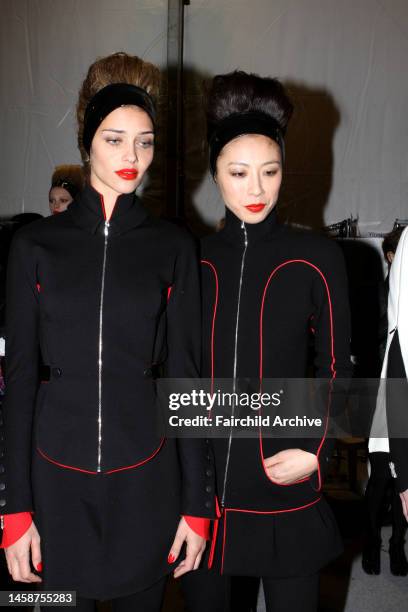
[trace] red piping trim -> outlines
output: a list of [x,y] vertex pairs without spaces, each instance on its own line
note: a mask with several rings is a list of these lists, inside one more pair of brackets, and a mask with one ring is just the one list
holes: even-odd
[[41,290],[41,286],[40,283],[37,283],[36,285],[37,291],[39,294]]
[[213,564],[214,557],[217,538],[219,522],[219,518],[214,521],[212,539],[209,557],[208,562],[208,569],[212,569],[211,568]]
[[83,473],[92,474],[96,474],[99,472],[87,470],[80,468],[63,464],[56,461],[52,459],[47,455],[38,447],[37,446],[37,450],[42,457],[51,463],[63,468],[81,472]]
[[167,303],[170,299],[170,297],[173,287],[173,286],[169,286],[167,289]]
[[[260,387],[262,390],[263,370],[263,316],[266,293],[272,278],[277,272],[287,265],[293,263],[302,263],[309,266],[318,272],[324,283],[328,300],[330,320],[330,330],[331,366],[332,375],[331,382],[336,378],[334,343],[332,304],[329,287],[326,279],[323,273],[317,266],[306,260],[300,259],[288,260],[282,263],[273,270],[269,276],[264,289],[261,306],[260,317]],[[318,464],[318,471],[319,491],[321,487],[321,479],[320,472],[319,455],[327,434],[330,409],[330,401],[329,399],[324,432],[322,438],[316,453]],[[281,485],[272,480],[265,469],[264,461],[262,435],[262,430],[261,426],[259,430],[260,436],[260,452],[264,471],[269,480],[280,486],[290,486],[304,481],[310,479],[310,477],[295,482],[290,485]]]
[[222,549],[221,571],[221,575],[223,573],[224,561],[225,548],[226,540],[226,535],[227,515],[227,509],[225,509],[224,518],[223,540]]
[[219,520],[222,515],[219,506],[218,499],[219,498],[215,497],[216,515],[217,518],[214,521],[211,545],[209,557],[208,562],[208,569],[212,568],[215,551],[217,537],[219,522]]
[[246,509],[232,508],[225,508],[225,512],[230,511],[230,512],[249,513],[264,515],[278,514],[282,513],[291,512],[302,510],[307,508],[315,504],[321,500],[320,495],[317,499],[302,506],[283,510],[267,511],[262,511]]
[[219,292],[219,284],[217,271],[214,265],[210,261],[206,260],[201,260],[201,263],[208,265],[212,271],[214,275],[215,281],[215,298],[213,310],[212,326],[211,337],[211,393],[213,393],[214,371],[214,351],[215,329],[215,325],[217,312]]
[[149,457],[135,464],[128,466],[107,471],[106,474],[110,474],[138,467],[146,463],[155,457],[161,449],[165,441],[165,438],[162,438],[158,447]]
[[42,457],[51,463],[63,468],[81,472],[94,475],[99,474],[106,474],[106,475],[138,467],[144,464],[153,459],[156,454],[160,451],[165,441],[165,438],[162,438],[160,442],[159,447],[147,458],[135,464],[111,470],[103,472],[92,471],[60,463],[56,461],[43,452],[38,446],[37,450]]
[[101,202],[102,210],[105,221],[106,221],[107,217],[106,216],[106,211],[105,207],[104,198],[102,194],[99,194]]
[[332,378],[335,378],[336,374],[335,366],[334,345],[333,327],[332,308],[330,293],[327,281],[324,275],[318,267],[306,260],[297,259],[295,260],[289,260],[281,264],[274,269],[270,275],[265,286],[262,299],[260,318],[260,379],[262,382],[263,376],[263,312],[266,293],[272,278],[280,269],[289,264],[294,263],[303,263],[311,267],[319,273],[324,282],[329,303],[330,319],[331,345],[331,349],[332,363],[331,361]]
[[[317,456],[318,464],[317,472],[318,476],[318,487],[316,491],[320,491],[322,486],[321,475],[320,465],[319,456]],[[313,485],[312,488],[314,489]]]

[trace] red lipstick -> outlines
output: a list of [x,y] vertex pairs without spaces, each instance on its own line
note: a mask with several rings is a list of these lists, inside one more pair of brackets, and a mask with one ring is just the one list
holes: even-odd
[[253,213],[258,213],[262,211],[265,208],[266,204],[262,203],[255,203],[257,204],[252,204],[245,206],[246,209]]
[[133,168],[128,168],[130,169],[123,169],[116,171],[115,171],[118,176],[123,179],[128,180],[134,180],[137,178],[138,174],[138,170],[137,170]]

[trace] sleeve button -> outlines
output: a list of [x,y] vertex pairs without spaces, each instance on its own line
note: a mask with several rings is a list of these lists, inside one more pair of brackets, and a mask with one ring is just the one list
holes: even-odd
[[0,483],[0,491],[1,491],[5,490],[6,486],[5,483]]
[[211,505],[212,505],[210,501],[206,501],[205,503],[205,507],[209,509],[210,507],[211,509]]
[[0,501],[0,507],[4,507],[6,504],[6,500],[3,498],[1,498]]
[[212,470],[208,469],[206,471],[206,475],[207,477],[211,477],[212,475]]
[[212,487],[208,485],[207,487],[206,485],[206,489],[205,489],[207,493],[210,493],[212,491]]
[[5,468],[4,465],[0,465],[0,474],[3,474],[5,472]]

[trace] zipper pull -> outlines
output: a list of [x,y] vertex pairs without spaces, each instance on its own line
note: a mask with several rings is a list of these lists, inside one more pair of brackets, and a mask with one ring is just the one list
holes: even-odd
[[110,225],[108,221],[105,221],[104,233],[105,237],[108,237],[109,231],[109,227]]
[[3,514],[0,518],[0,526],[3,531],[4,529],[4,519]]
[[244,233],[244,244],[246,248],[248,245],[247,233],[245,223],[243,220],[241,223],[241,229],[243,229]]

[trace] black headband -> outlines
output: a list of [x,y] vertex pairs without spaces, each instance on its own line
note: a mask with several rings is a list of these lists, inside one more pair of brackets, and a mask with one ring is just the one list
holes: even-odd
[[84,119],[83,142],[84,148],[89,155],[91,144],[94,136],[99,126],[107,115],[117,108],[126,105],[136,105],[145,111],[151,119],[154,126],[156,117],[155,106],[153,100],[146,90],[134,85],[125,83],[117,83],[106,86],[95,94],[88,104],[85,113]]
[[285,152],[283,131],[276,120],[267,114],[260,112],[248,112],[244,113],[235,113],[220,121],[215,128],[209,135],[210,167],[210,171],[214,177],[216,170],[216,161],[223,147],[230,141],[239,136],[247,134],[261,134],[269,137],[277,143],[280,148],[282,156],[282,161],[284,161]]

